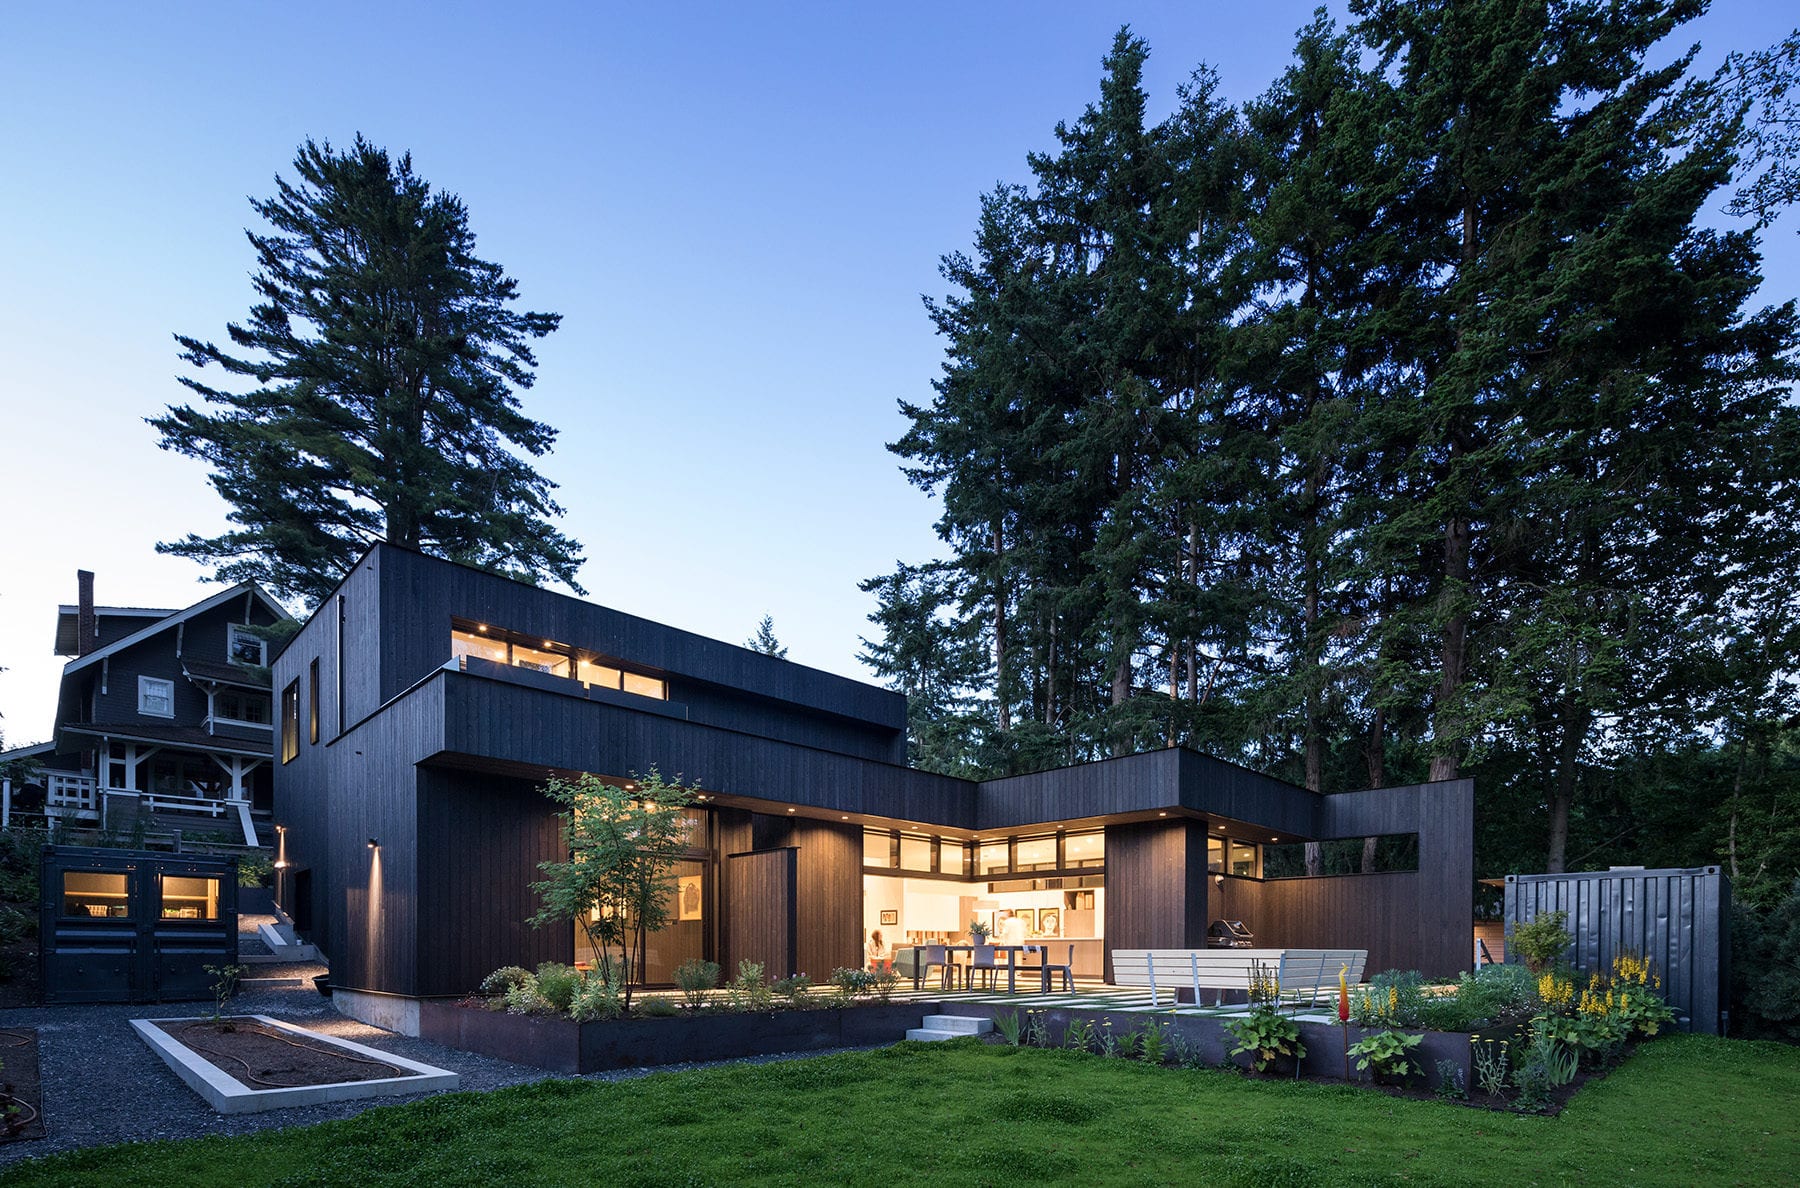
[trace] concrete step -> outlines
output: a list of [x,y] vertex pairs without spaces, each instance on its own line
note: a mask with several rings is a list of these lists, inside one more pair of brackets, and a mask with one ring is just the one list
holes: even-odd
[[925,1028],[913,1028],[907,1030],[905,1037],[908,1040],[924,1042],[934,1042],[966,1038],[971,1033]]
[[309,962],[317,959],[317,951],[314,945],[299,942],[290,926],[280,923],[264,923],[257,926],[257,937],[267,945],[274,960],[285,962]]
[[959,1035],[977,1035],[994,1031],[994,1025],[991,1019],[985,1017],[950,1015],[931,1015],[923,1018],[923,1029],[941,1031]]

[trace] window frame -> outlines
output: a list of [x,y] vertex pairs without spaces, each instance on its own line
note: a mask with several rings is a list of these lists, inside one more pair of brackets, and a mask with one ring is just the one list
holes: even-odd
[[281,763],[285,765],[298,757],[299,749],[299,679],[295,678],[283,690],[281,696],[280,719],[280,743]]
[[[233,623],[227,625],[227,641],[226,656],[230,663],[251,667],[266,667],[268,656],[267,640],[256,635],[247,625]],[[236,653],[240,637],[254,643],[257,649],[258,659],[253,663],[239,658]]]
[[[175,688],[173,679],[140,674],[138,678],[138,688],[137,711],[140,716],[145,716],[172,719],[176,716],[175,707]],[[166,703],[168,707],[166,712],[146,708],[146,696],[150,688],[158,685],[163,686],[166,691]]]
[[308,725],[309,745],[316,745],[320,740],[320,661],[317,656],[310,661],[309,670],[308,703]]

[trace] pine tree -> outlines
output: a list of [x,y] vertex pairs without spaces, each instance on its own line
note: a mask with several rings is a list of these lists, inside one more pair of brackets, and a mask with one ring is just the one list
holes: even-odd
[[744,646],[753,651],[779,658],[787,658],[788,649],[780,644],[773,630],[772,616],[766,613],[759,622],[756,634],[746,641]]
[[257,256],[256,302],[247,321],[228,326],[232,349],[177,334],[185,362],[255,381],[249,391],[224,389],[190,376],[180,379],[203,403],[175,406],[151,421],[166,448],[208,463],[213,486],[230,507],[231,529],[212,538],[191,534],[158,549],[213,564],[216,581],[258,580],[280,595],[315,602],[328,591],[369,544],[381,539],[527,580],[552,578],[575,588],[580,546],[548,523],[562,511],[551,498],[552,485],[522,455],[541,456],[551,448],[556,431],[523,415],[516,391],[532,386],[536,361],[528,343],[555,330],[560,315],[515,312],[516,282],[497,265],[477,257],[463,202],[414,176],[410,155],[395,158],[359,137],[347,153],[308,139],[294,159],[295,181],[278,178],[276,197],[251,202],[272,233],[245,232]]

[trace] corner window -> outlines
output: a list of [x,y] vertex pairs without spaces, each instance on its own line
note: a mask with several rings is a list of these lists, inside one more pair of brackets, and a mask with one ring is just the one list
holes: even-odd
[[1229,873],[1236,877],[1260,878],[1260,869],[1258,847],[1249,843],[1233,840],[1229,844]]
[[281,762],[286,763],[297,757],[299,746],[299,681],[289,683],[282,692],[281,707]]
[[228,628],[228,641],[227,654],[230,661],[242,665],[260,667],[266,663],[266,642],[251,631],[248,627],[232,624]]
[[174,685],[172,680],[143,676],[138,677],[138,712],[144,715],[169,718],[175,717],[173,703]]

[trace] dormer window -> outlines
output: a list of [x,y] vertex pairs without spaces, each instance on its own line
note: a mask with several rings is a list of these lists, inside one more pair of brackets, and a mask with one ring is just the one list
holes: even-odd
[[138,677],[138,712],[142,715],[169,718],[175,717],[173,701],[174,685],[173,680],[143,676]]
[[231,662],[242,665],[260,667],[266,665],[266,641],[254,634],[248,627],[233,624],[228,626],[228,657]]

